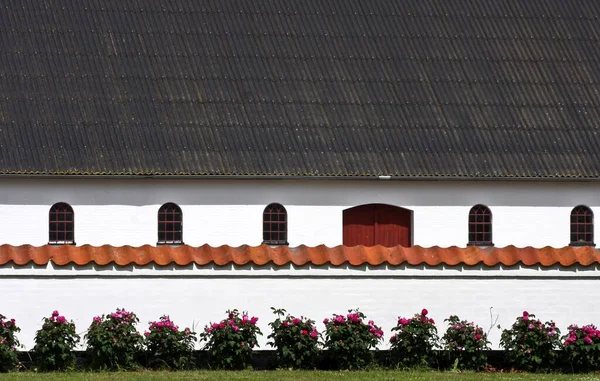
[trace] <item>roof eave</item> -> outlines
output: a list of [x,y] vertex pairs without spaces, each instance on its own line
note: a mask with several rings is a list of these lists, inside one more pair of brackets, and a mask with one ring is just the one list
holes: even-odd
[[340,175],[246,175],[182,174],[109,174],[104,173],[100,174],[54,174],[32,173],[5,173],[0,175],[0,179],[118,179],[157,179],[161,180],[174,179],[228,180],[315,180],[358,181],[511,181],[534,182],[600,182],[600,177],[530,177],[508,176],[503,177],[499,176],[433,176],[435,175],[423,176],[418,175],[410,176],[391,176],[363,175],[356,176]]

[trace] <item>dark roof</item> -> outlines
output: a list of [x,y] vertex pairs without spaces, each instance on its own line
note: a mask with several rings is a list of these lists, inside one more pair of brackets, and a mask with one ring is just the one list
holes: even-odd
[[0,4],[0,174],[28,174],[373,176],[432,177],[600,178],[600,0],[236,0],[203,1],[191,0],[3,0]]

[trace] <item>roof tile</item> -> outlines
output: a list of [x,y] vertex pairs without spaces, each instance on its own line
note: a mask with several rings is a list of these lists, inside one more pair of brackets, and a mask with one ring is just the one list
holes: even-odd
[[222,266],[231,264],[240,265],[254,264],[260,266],[271,264],[282,266],[290,264],[301,266],[310,264],[319,266],[330,264],[337,267],[346,264],[353,266],[371,265],[376,266],[384,264],[395,266],[404,264],[437,266],[476,265],[494,266],[499,265],[512,266],[520,263],[526,266],[570,266],[574,265],[589,266],[600,263],[600,253],[592,247],[536,248],[529,247],[521,248],[509,246],[503,248],[455,247],[444,248],[438,247],[425,248],[418,246],[407,248],[399,246],[388,248],[382,246],[366,247],[362,246],[348,247],[343,246],[329,247],[323,245],[314,247],[301,246],[292,248],[286,246],[272,247],[265,245],[254,247],[245,245],[238,247],[223,246],[213,247],[206,245],[195,247],[184,245],[175,247],[167,246],[116,247],[107,245],[98,247],[88,245],[78,246],[53,246],[49,245],[38,247],[27,245],[20,246],[2,245],[0,249],[0,265],[11,263],[22,266],[33,262],[38,265],[46,265],[50,261],[59,266],[74,264],[80,266],[91,264],[103,265],[114,264],[119,266],[156,264],[162,266],[173,264],[184,266],[194,263],[201,266],[212,264]]

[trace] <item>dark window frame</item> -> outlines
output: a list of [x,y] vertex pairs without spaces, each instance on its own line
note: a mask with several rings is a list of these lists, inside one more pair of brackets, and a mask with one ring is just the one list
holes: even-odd
[[594,239],[594,215],[592,210],[590,207],[583,205],[577,205],[572,210],[570,214],[570,246],[595,246]]
[[288,220],[287,211],[283,205],[278,203],[271,203],[264,208],[262,221],[263,225],[263,242],[261,243],[274,246],[279,245],[288,245]]
[[74,210],[70,204],[63,202],[58,202],[50,207],[48,221],[48,241],[49,245],[75,245],[74,232],[75,228],[74,219]]
[[159,207],[157,215],[157,232],[158,236],[157,245],[180,245],[184,244],[183,239],[183,215],[181,207],[175,203],[172,202],[168,202]]
[[469,238],[468,246],[494,246],[492,238],[493,238],[493,216],[489,207],[482,204],[477,204],[470,209],[468,219],[468,240]]

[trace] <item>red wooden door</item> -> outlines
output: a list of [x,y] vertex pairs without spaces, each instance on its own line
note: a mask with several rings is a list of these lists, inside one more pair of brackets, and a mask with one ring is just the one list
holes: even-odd
[[379,204],[369,204],[351,208],[343,211],[343,244],[346,246],[354,246],[358,245],[369,246],[380,245],[388,247],[400,245],[407,247],[411,246],[411,222],[412,218],[410,210],[389,205]]

